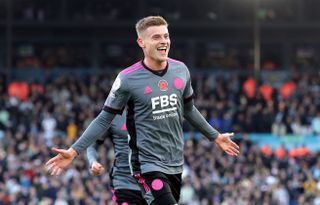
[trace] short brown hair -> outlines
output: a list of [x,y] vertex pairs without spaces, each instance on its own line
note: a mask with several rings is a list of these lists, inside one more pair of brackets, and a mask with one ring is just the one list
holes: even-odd
[[145,31],[148,28],[152,26],[159,26],[163,25],[168,26],[168,24],[166,20],[161,16],[150,16],[143,18],[139,20],[136,24],[135,28],[136,28],[137,35],[140,36],[141,32]]

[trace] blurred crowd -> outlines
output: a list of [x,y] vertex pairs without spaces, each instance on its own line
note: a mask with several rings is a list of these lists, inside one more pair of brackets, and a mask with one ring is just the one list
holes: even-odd
[[56,68],[66,68],[70,69],[75,68],[91,68],[120,67],[123,65],[129,65],[133,63],[132,59],[139,59],[140,50],[135,44],[125,45],[127,44],[116,45],[104,43],[100,43],[97,50],[92,50],[92,45],[88,43],[52,43],[54,44],[46,43],[43,44],[24,44],[13,47],[13,64],[15,68],[25,69],[34,68],[38,69],[43,68],[48,70]]
[[[320,134],[320,78],[319,73],[309,74],[292,74],[290,78],[285,79],[281,82],[275,82],[276,86],[271,85],[266,79],[255,79],[245,75],[228,73],[227,75],[221,74],[205,75],[201,74],[197,75],[193,75],[194,79],[192,81],[196,96],[196,104],[198,108],[206,118],[210,124],[223,132],[230,130],[237,132],[244,133],[254,132],[261,133],[272,133],[277,136],[281,136],[289,133],[299,135]],[[188,125],[185,130],[189,130]],[[276,78],[280,79],[280,75]]]
[[[129,65],[134,63],[133,59],[138,59],[142,58],[140,49],[135,42],[127,43],[115,44],[104,42],[99,43],[96,47],[88,42],[70,43],[57,43],[27,43],[14,45],[13,50],[13,66],[16,68],[26,69],[33,68],[41,68],[50,69],[58,67],[67,68],[76,68],[91,67],[95,68],[116,67],[121,67],[124,65]],[[198,68],[205,69],[213,68],[216,69],[239,70],[253,70],[254,66],[253,61],[253,49],[251,44],[237,45],[227,45],[223,43],[214,43],[208,42],[202,43],[198,42],[194,42],[195,49],[194,54],[196,59],[193,66]],[[316,54],[319,50],[314,46],[310,46],[305,47],[300,47],[290,50],[293,56],[291,69],[295,69],[297,67],[313,71],[318,64],[319,60]],[[284,66],[281,57],[281,45],[272,48],[262,47],[261,60],[261,70],[281,70]],[[173,45],[170,53],[171,57],[178,59],[183,59],[189,56],[185,48],[187,43],[178,43]]]
[[[73,68],[82,68],[86,67],[102,69],[108,67],[117,68],[135,63],[133,59],[141,59],[142,52],[134,41],[126,42],[115,44],[109,42],[101,41],[96,45],[86,41],[81,41],[77,42],[62,42],[58,43],[54,42],[18,43],[13,45],[13,59],[12,63],[15,68],[23,69],[36,68],[40,68],[51,69],[59,67],[72,69]],[[174,43],[170,51],[170,57],[178,59],[190,59],[190,51],[194,58],[194,62],[185,62],[194,67],[205,69],[244,70],[250,71],[254,69],[254,63],[253,49],[251,44],[228,44],[220,42],[200,42],[196,41],[189,45],[185,42]],[[290,65],[284,65],[282,46],[279,44],[271,47],[262,45],[261,50],[261,69],[270,71],[281,70],[285,67],[289,69],[296,70],[301,69],[312,70],[316,69],[320,61],[318,55],[319,49],[316,45],[296,46],[288,51],[291,55],[290,61]],[[193,45],[193,50],[187,50]]]
[[[155,1],[146,1],[140,0],[124,1],[108,0],[110,1],[96,0],[89,2],[82,0],[76,0],[62,1],[46,2],[38,0],[11,0],[14,19],[28,21],[34,21],[36,22],[64,20],[85,22],[98,21],[127,20],[137,18],[143,14],[154,13],[159,13],[166,16],[169,20],[184,20],[221,21],[247,21],[252,19],[253,13],[253,5],[251,1],[238,2],[235,0],[222,1],[216,0],[202,0],[197,3],[191,0],[182,0],[173,1],[165,0],[161,2]],[[262,21],[275,22],[284,22],[297,20],[297,12],[302,12],[305,21],[311,19],[315,20],[319,19],[313,6],[319,5],[319,1],[311,0],[307,2],[303,1],[273,0],[263,0],[260,2],[259,17]],[[3,11],[6,6],[6,1],[0,2]],[[1,12],[0,19],[5,17],[5,12]],[[132,10],[133,6],[137,9]]]
[[[196,105],[211,125],[222,132],[233,131],[242,136],[236,140],[241,146],[241,155],[236,158],[229,157],[222,153],[205,139],[192,138],[196,131],[185,122],[184,129],[191,136],[185,143],[185,164],[183,184],[181,192],[181,204],[186,205],[259,205],[320,205],[320,162],[317,158],[319,153],[311,153],[305,158],[290,157],[286,154],[279,158],[276,154],[266,155],[254,144],[247,140],[247,132],[272,132],[279,137],[288,133],[306,135],[311,134],[320,135],[320,74],[295,75],[281,86],[269,89],[262,81],[253,83],[250,77],[237,74],[217,75],[194,74],[193,85],[196,95]],[[91,177],[84,154],[80,155],[69,169],[60,177],[49,176],[44,167],[45,162],[54,155],[49,149],[53,147],[68,148],[101,110],[115,76],[110,75],[88,76],[72,75],[46,79],[44,84],[37,82],[10,81],[3,75],[0,80],[0,205],[48,205],[93,205],[112,204],[108,173],[98,177]],[[113,160],[112,143],[108,140],[98,149],[101,162],[109,169]],[[287,83],[292,86],[286,87]]]

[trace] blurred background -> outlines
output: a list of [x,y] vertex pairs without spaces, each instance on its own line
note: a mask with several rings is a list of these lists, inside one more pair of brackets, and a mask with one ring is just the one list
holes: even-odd
[[[196,97],[196,105],[212,126],[223,132],[236,132],[235,140],[241,146],[241,155],[236,158],[228,157],[205,139],[187,123],[184,124],[185,152],[185,165],[180,205],[320,205],[320,161],[319,157],[320,143],[320,21],[320,0],[161,0],[132,0],[128,1],[106,0],[0,0],[0,201],[0,205],[93,205],[112,204],[108,172],[100,177],[92,177],[83,153],[61,177],[51,177],[46,172],[44,164],[53,154],[49,149],[54,146],[66,149],[70,146],[100,111],[116,74],[142,58],[142,53],[136,42],[135,23],[139,18],[149,15],[162,15],[167,19],[172,42],[170,57],[184,61],[190,69]],[[114,158],[111,140],[107,140],[99,150],[100,160],[109,171]]]

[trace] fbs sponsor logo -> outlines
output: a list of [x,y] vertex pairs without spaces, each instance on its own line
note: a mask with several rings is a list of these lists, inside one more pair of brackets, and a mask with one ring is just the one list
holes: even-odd
[[[168,109],[173,108],[177,109],[176,108],[177,102],[177,96],[176,94],[175,94],[168,95],[164,95],[151,98],[152,108],[154,114],[157,113],[164,112]],[[171,106],[168,108],[169,104]],[[164,109],[165,107],[166,109]]]
[[178,115],[177,112],[177,98],[178,98],[176,94],[173,94],[169,95],[164,95],[151,98],[152,108],[153,119],[156,120],[164,119],[170,117],[174,117]]

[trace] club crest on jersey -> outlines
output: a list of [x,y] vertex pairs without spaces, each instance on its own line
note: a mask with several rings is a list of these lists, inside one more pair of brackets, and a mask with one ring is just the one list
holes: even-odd
[[112,91],[116,91],[120,88],[121,84],[121,82],[120,78],[116,78],[116,79],[113,84],[111,89]]
[[116,94],[115,93],[121,86],[121,82],[120,78],[117,77],[113,84],[110,92],[109,95],[111,98],[116,98]]
[[161,91],[167,91],[168,87],[168,85],[167,81],[163,80],[160,80],[158,84],[159,87]]

